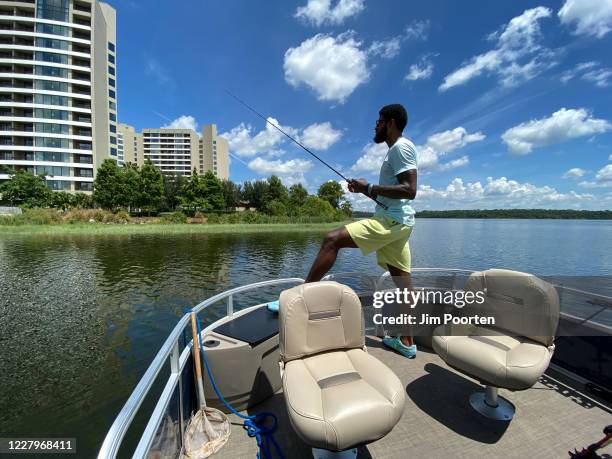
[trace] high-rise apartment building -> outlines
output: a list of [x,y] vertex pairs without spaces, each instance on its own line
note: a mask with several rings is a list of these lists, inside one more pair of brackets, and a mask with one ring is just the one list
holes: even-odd
[[165,174],[177,174],[191,176],[194,167],[201,175],[210,169],[219,179],[229,179],[229,148],[227,140],[217,136],[215,124],[203,125],[201,138],[193,129],[173,129],[169,128],[149,129],[143,129],[141,133],[136,133],[133,127],[119,122],[118,126],[119,158],[118,164],[130,162],[142,166],[145,160],[149,159]]
[[108,157],[116,158],[118,153],[117,137],[116,26],[115,10],[109,5],[92,0],[1,0],[0,5],[0,181],[10,178],[9,171],[23,169],[46,176],[47,185],[54,189],[74,191],[91,191],[96,168]]

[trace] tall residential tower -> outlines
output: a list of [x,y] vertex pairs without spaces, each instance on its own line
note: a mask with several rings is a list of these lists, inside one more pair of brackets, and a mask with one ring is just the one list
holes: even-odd
[[0,182],[9,178],[9,172],[22,169],[46,176],[48,186],[54,189],[72,191],[91,191],[95,171],[104,159],[117,156],[116,16],[113,7],[95,0],[0,0]]

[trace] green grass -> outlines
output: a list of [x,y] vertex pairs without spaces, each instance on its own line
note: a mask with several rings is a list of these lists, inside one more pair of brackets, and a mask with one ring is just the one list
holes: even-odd
[[69,234],[86,235],[109,234],[197,234],[202,233],[206,234],[235,233],[267,233],[290,232],[321,232],[340,227],[348,222],[331,222],[333,223],[291,224],[157,224],[153,223],[139,224],[115,224],[89,223],[42,225],[32,225],[6,226],[0,225],[0,237],[4,234]]

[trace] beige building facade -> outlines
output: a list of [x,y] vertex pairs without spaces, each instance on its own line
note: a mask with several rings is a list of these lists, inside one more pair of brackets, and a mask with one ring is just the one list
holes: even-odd
[[10,172],[22,169],[45,176],[47,185],[53,189],[71,191],[91,191],[96,169],[107,158],[117,157],[116,15],[113,7],[95,0],[42,0],[14,1],[0,0],[0,182],[10,179]]
[[137,133],[133,127],[119,122],[118,127],[118,135],[119,149],[118,164],[122,165],[129,162],[142,166],[145,160],[149,159],[165,174],[175,174],[190,176],[194,168],[202,175],[210,169],[218,179],[229,179],[229,148],[227,140],[217,136],[216,124],[203,125],[201,136],[191,129],[175,129],[171,128],[143,129],[141,133]]

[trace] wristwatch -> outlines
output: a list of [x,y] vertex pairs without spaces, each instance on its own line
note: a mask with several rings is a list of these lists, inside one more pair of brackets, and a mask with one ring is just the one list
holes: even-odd
[[368,183],[367,190],[367,194],[368,196],[372,196],[372,193],[373,185],[371,182],[369,185]]

